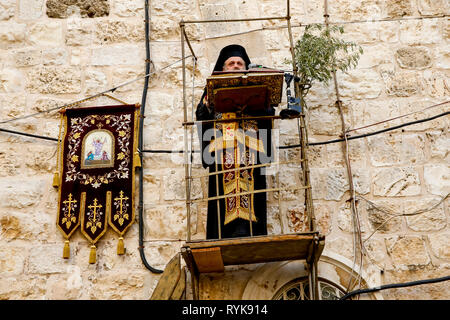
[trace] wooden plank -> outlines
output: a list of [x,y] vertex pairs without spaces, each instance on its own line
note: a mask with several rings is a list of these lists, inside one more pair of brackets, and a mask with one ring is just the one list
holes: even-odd
[[[199,249],[216,248],[220,248],[223,262],[223,265],[232,265],[267,262],[274,261],[297,260],[307,259],[310,248],[315,239],[323,240],[324,236],[319,236],[317,232],[269,236],[259,236],[216,240],[194,241],[185,243],[185,247],[189,247],[193,251]],[[195,262],[198,265],[197,259],[194,257]],[[319,252],[320,257],[321,249]]]
[[170,300],[181,300],[185,291],[186,285],[186,274],[184,268],[181,272],[181,276],[170,298]]
[[151,300],[168,300],[171,296],[175,289],[179,281],[181,276],[181,272],[180,253],[178,253],[170,260],[165,269],[159,280],[157,285],[150,299]]
[[224,270],[224,264],[222,259],[221,248],[219,247],[213,247],[211,248],[205,248],[191,249],[195,262],[200,273],[223,272]]

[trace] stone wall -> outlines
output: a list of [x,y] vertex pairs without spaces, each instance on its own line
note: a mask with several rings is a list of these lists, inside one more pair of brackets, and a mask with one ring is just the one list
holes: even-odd
[[[39,112],[81,99],[144,75],[144,0],[0,0],[0,120],[4,120]],[[116,235],[109,231],[98,244],[96,265],[88,265],[89,245],[78,230],[71,239],[71,259],[62,259],[63,238],[55,224],[58,195],[51,185],[56,163],[56,143],[0,132],[0,299],[149,299],[160,276],[145,270],[138,252],[138,226],[137,221],[125,237],[126,255],[116,256]],[[449,116],[380,134],[349,141],[349,151],[362,234],[366,250],[363,267],[366,272],[377,276],[378,285],[439,277],[450,273],[449,199],[439,202],[450,190],[449,145]],[[449,45],[448,1],[412,0],[338,0],[329,3],[330,22],[346,22],[344,37],[362,45],[364,53],[357,68],[347,73],[337,75],[347,129],[360,127],[407,114],[411,115],[352,133],[356,135],[432,116],[448,110],[448,105],[424,109],[449,99],[450,50]],[[186,219],[183,156],[176,154],[146,154],[144,158],[144,198],[145,254],[151,266],[162,269],[186,240]],[[192,59],[187,60],[188,102],[197,101],[221,47],[236,42],[245,45],[253,62],[288,69],[283,59],[290,58],[288,35],[285,22],[274,20],[235,23],[189,24],[186,30],[198,59],[192,89]],[[348,179],[342,144],[335,143],[310,147],[309,152],[315,213],[319,230],[327,237],[324,254],[333,253],[353,261],[353,230]],[[216,1],[152,0],[151,5],[151,50],[152,70],[158,70],[181,58],[179,20],[194,20],[283,16],[287,9],[277,0]],[[183,116],[181,62],[150,76],[144,132],[145,149],[181,150],[183,146]],[[336,139],[342,132],[340,116],[335,104],[334,85],[315,84],[308,96],[307,120],[309,140],[315,142]],[[269,195],[269,233],[274,234],[306,231],[302,191],[296,191],[281,193],[281,208],[278,207],[278,194]],[[226,298],[239,299],[256,266],[231,268],[225,276],[211,275],[203,278],[203,298]],[[58,136],[59,117],[56,111],[0,125],[5,128],[52,137]],[[300,23],[323,22],[324,0],[290,1],[294,39],[301,35]],[[384,299],[449,299],[449,282],[383,291]],[[277,138],[280,144],[297,143],[296,121],[276,122]],[[200,204],[193,207],[192,234],[194,239],[205,238],[206,206]],[[143,84],[141,80],[117,90],[113,95],[129,103],[140,103]],[[294,186],[300,182],[299,166],[282,167],[280,178],[283,186]],[[196,200],[207,194],[206,180],[194,181],[192,195]],[[281,158],[299,155],[294,149],[279,154]],[[86,104],[111,104],[107,97]],[[196,158],[193,174],[204,173]],[[271,186],[276,178],[272,171],[268,178]]]

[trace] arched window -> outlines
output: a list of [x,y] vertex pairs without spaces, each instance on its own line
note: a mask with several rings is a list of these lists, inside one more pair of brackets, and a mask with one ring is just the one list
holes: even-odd
[[[310,300],[309,281],[307,277],[302,277],[291,281],[287,283],[277,291],[272,300]],[[319,300],[337,300],[341,297],[345,295],[345,291],[337,285],[325,279],[320,278],[318,279],[319,293]]]

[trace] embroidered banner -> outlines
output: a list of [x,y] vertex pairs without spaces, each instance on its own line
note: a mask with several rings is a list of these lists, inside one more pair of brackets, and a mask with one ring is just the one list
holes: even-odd
[[119,105],[117,106],[87,107],[63,110],[64,137],[60,146],[60,157],[61,161],[59,191],[59,202],[57,220],[57,225],[62,232],[66,239],[63,254],[64,259],[69,257],[69,239],[79,226],[83,235],[90,241],[91,245],[90,263],[96,263],[96,243],[106,232],[108,225],[119,234],[118,254],[124,254],[123,235],[135,220],[134,205],[134,191],[135,187],[134,168],[140,165],[140,159],[137,152],[139,105]]

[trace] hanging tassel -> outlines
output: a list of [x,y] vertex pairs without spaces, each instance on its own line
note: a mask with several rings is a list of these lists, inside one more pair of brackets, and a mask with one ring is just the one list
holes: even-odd
[[139,152],[135,152],[134,155],[134,166],[137,167],[141,167],[141,161],[140,157]]
[[93,245],[91,247],[89,258],[89,263],[92,264],[96,263],[96,247],[97,246]]
[[53,183],[53,187],[55,188],[59,188],[60,184],[58,183],[60,183],[59,174],[58,172],[54,172]]
[[124,245],[123,237],[119,237],[119,239],[117,249],[117,253],[118,255],[122,255],[125,254],[125,250]]
[[66,240],[64,245],[63,252],[63,257],[64,259],[68,259],[70,256],[70,251],[69,240]]

